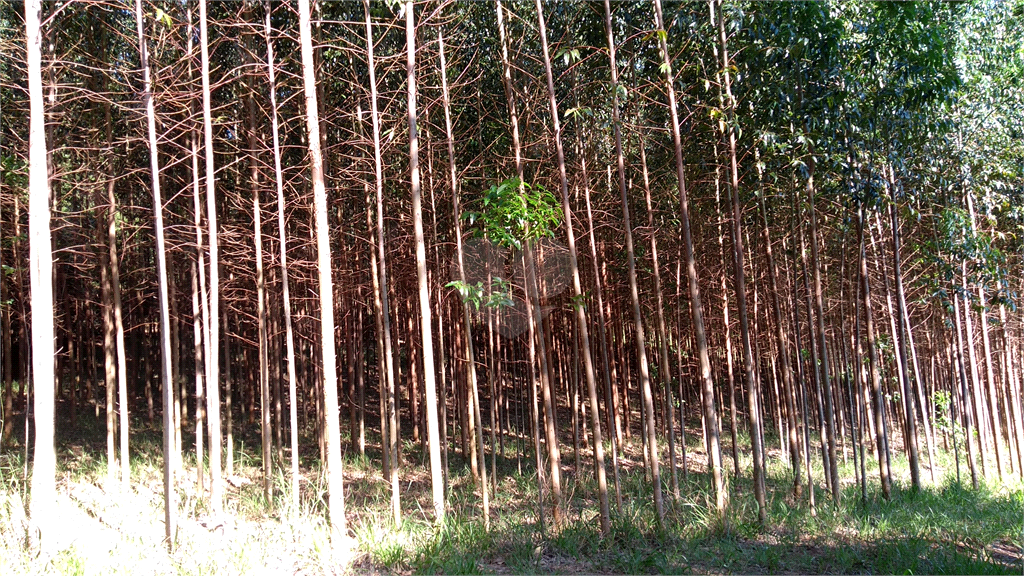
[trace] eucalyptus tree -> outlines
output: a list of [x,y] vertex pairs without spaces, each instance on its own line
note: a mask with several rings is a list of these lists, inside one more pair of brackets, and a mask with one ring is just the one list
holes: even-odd
[[[416,115],[416,84],[415,67],[416,39],[413,0],[408,0],[404,3],[407,54],[408,122],[410,145],[411,190],[417,275],[420,309],[421,339],[424,379],[433,506],[436,522],[444,521],[445,508],[437,411],[437,397],[431,324],[430,294],[428,286],[421,200],[421,189],[419,159],[419,146]],[[485,485],[483,497],[487,501]]]
[[280,268],[281,273],[283,310],[285,330],[289,408],[291,464],[290,469],[290,486],[289,497],[292,509],[290,513],[297,515],[299,511],[299,463],[296,373],[289,275],[288,268],[285,212],[284,181],[282,170],[279,130],[276,75],[276,66],[273,47],[271,22],[272,4],[267,0],[265,7],[265,36],[267,48],[267,66],[276,190],[277,194],[277,213]]
[[173,398],[171,364],[171,345],[167,279],[168,275],[164,236],[163,203],[160,186],[161,177],[160,170],[155,108],[149,64],[149,53],[144,26],[142,0],[135,0],[135,11],[143,84],[143,103],[146,109],[148,139],[152,185],[153,206],[160,316],[161,368],[161,378],[163,389],[163,441],[164,461],[163,465],[165,538],[169,549],[173,550],[176,531],[176,500],[173,493],[174,488],[173,465],[170,459],[173,448],[173,415],[172,406]]
[[[538,384],[536,365],[539,356],[540,387],[545,393],[546,404],[545,431],[550,460],[552,489],[556,502],[555,524],[561,521],[562,501],[560,455],[554,423],[553,406],[549,406],[550,394],[545,337],[539,299],[535,299],[536,279],[530,242],[550,234],[549,227],[557,218],[547,208],[547,194],[540,188],[534,195],[524,181],[525,168],[520,133],[519,114],[516,103],[509,49],[504,17],[506,11],[501,0],[497,0],[495,7],[501,47],[502,75],[509,115],[516,175],[515,180],[506,180],[490,189],[485,195],[484,204],[494,206],[491,211],[496,215],[486,221],[492,240],[521,250],[526,284],[524,288],[530,337],[529,341],[532,412],[534,423],[534,448],[538,481],[539,519],[544,530],[544,474],[541,451],[539,413],[537,404]],[[537,209],[529,219],[518,219],[514,216],[519,211],[530,213],[532,209]],[[510,192],[509,186],[521,185],[520,199]]]
[[32,308],[32,363],[35,431],[30,508],[29,542],[43,550],[48,550],[52,542],[57,515],[56,508],[56,458],[54,442],[54,391],[56,384],[54,369],[54,314],[52,281],[53,273],[49,198],[50,194],[41,68],[41,50],[42,36],[40,18],[42,3],[38,0],[25,1],[26,56],[30,115],[29,124],[28,190],[29,194],[29,253]]
[[578,265],[575,236],[572,221],[572,213],[569,203],[568,180],[566,170],[566,164],[562,141],[562,131],[557,104],[542,1],[536,0],[536,5],[549,99],[558,167],[562,209],[566,231],[575,302],[574,306],[582,356],[591,410],[591,423],[594,439],[595,475],[598,486],[601,529],[602,534],[606,536],[610,533],[610,513],[600,420],[598,409],[596,377],[593,364],[587,318],[582,300],[583,294]]
[[759,384],[755,379],[753,354],[747,308],[746,280],[744,258],[742,223],[742,211],[739,195],[739,181],[737,151],[736,101],[732,93],[729,50],[726,32],[725,15],[722,9],[722,0],[716,0],[718,16],[717,22],[722,74],[727,105],[728,135],[730,166],[730,185],[732,205],[731,227],[734,271],[734,283],[743,349],[743,362],[744,378],[748,394],[748,404],[753,462],[753,474],[755,498],[758,504],[758,519],[763,526],[766,522],[766,512],[764,448],[761,443]]
[[[680,196],[680,211],[679,215],[690,300],[691,316],[699,365],[703,415],[705,420],[709,459],[716,499],[716,511],[721,521],[725,521],[727,499],[722,470],[718,413],[715,408],[714,388],[697,271],[690,221],[690,214],[676,96],[670,56],[660,0],[654,0],[656,34],[658,39],[670,116],[670,128],[673,139],[678,188]],[[610,53],[614,55],[614,42],[610,28],[608,34]],[[620,177],[620,187],[625,195],[624,183]],[[617,79],[613,79],[613,84],[617,84]]]
[[219,515],[223,508],[223,481],[221,477],[221,445],[219,371],[219,329],[220,315],[219,300],[220,296],[216,193],[216,174],[211,105],[210,67],[207,0],[199,0],[200,44],[204,134],[204,143],[209,256],[209,315],[207,347],[206,378],[207,387],[206,392],[209,441],[209,453],[211,488],[210,496],[213,513]]
[[[612,88],[612,123],[615,145],[616,162],[627,254],[627,264],[630,294],[633,311],[634,334],[643,400],[643,417],[645,421],[646,443],[650,451],[649,456],[654,503],[658,518],[659,527],[664,525],[664,511],[658,455],[653,398],[642,316],[638,291],[632,227],[631,226],[619,112],[619,79],[613,30],[609,27],[607,31]],[[660,3],[657,11],[660,15]]]
[[396,403],[396,389],[394,359],[392,344],[391,315],[388,288],[387,262],[385,241],[384,184],[380,116],[378,106],[378,91],[374,50],[374,39],[369,0],[364,0],[365,34],[370,92],[370,112],[374,153],[374,174],[376,205],[376,232],[377,268],[374,278],[378,285],[379,312],[381,325],[383,349],[378,352],[383,355],[386,379],[380,380],[387,390],[380,393],[385,397],[381,421],[381,437],[387,436],[386,444],[382,439],[383,455],[386,460],[384,467],[390,481],[392,514],[395,524],[399,524],[401,515],[398,467],[398,453],[400,449],[398,437],[398,417]]
[[324,402],[328,512],[333,542],[337,544],[338,540],[346,536],[346,526],[340,442],[337,376],[335,350],[333,287],[326,190],[325,186],[316,83],[314,69],[309,0],[300,0],[298,5],[300,41],[306,114],[306,122],[314,199],[321,328],[321,372]]

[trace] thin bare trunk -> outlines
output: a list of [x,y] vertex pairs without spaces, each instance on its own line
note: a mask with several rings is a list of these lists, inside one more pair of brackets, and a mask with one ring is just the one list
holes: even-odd
[[210,437],[209,448],[211,483],[211,505],[214,515],[221,515],[223,508],[223,486],[221,476],[221,452],[219,366],[219,269],[215,179],[215,153],[213,147],[213,136],[211,102],[209,45],[207,25],[207,0],[199,0],[200,12],[200,37],[204,132],[204,144],[206,176],[207,218],[209,230],[209,314],[206,369],[208,430]]
[[297,398],[294,342],[291,312],[290,291],[287,258],[287,245],[282,171],[277,110],[275,69],[271,21],[271,2],[267,0],[265,22],[269,91],[271,107],[272,131],[277,202],[278,237],[279,243],[285,327],[288,383],[291,463],[290,476],[290,494],[291,512],[296,518],[299,511],[299,495]]
[[[438,34],[442,79],[442,91],[445,121],[446,139],[449,162],[449,175],[452,192],[457,261],[460,281],[465,283],[466,279],[462,238],[460,203],[457,171],[455,161],[455,153],[450,106],[450,98],[443,35],[439,29]],[[463,326],[466,336],[466,353],[469,360],[467,369],[470,385],[476,388],[476,373],[473,346],[471,338],[471,322],[469,306],[469,302],[463,302]],[[482,501],[484,508],[484,517],[485,527],[489,530],[489,503],[485,478],[481,477],[480,482]],[[482,457],[483,449],[482,442],[478,442],[477,447]],[[481,464],[477,467],[486,475],[486,466]]]
[[[598,484],[602,534],[606,536],[610,533],[610,510],[608,498],[600,420],[598,412],[596,378],[592,358],[586,313],[582,301],[583,295],[579,271],[571,209],[569,202],[567,177],[559,116],[547,39],[546,29],[541,0],[536,1],[549,99],[559,172],[562,201],[573,282],[574,298],[578,301],[574,306],[579,340],[588,390],[588,395],[591,406],[591,424],[594,436],[595,476]],[[574,434],[577,462],[579,458],[578,433]]]
[[202,266],[193,261],[191,268],[192,293],[193,329],[193,339],[194,343],[193,354],[195,373],[195,395],[196,401],[195,424],[195,446],[197,481],[198,494],[204,494],[204,460],[203,437],[203,421],[204,413],[202,406],[204,398],[203,379],[203,325],[200,319],[200,293],[197,269]]
[[[30,508],[29,543],[38,549],[49,550],[52,543],[52,530],[57,519],[55,478],[56,460],[54,441],[54,394],[56,378],[54,371],[54,327],[53,266],[50,229],[49,182],[41,72],[41,0],[27,0],[24,6],[25,13],[27,73],[30,111],[29,124],[29,249],[31,309],[32,381],[34,392],[35,441],[33,455]],[[29,438],[26,434],[26,451]]]
[[[385,238],[383,192],[383,165],[381,153],[380,122],[377,101],[377,86],[372,25],[369,9],[369,0],[364,0],[365,25],[367,46],[367,59],[370,83],[371,120],[373,136],[376,195],[376,210],[377,256],[379,268],[379,292],[383,340],[383,353],[386,378],[385,408],[387,425],[387,438],[384,456],[388,460],[385,469],[390,475],[392,514],[395,524],[399,524],[401,515],[399,493],[398,462],[398,422],[395,392],[395,372],[389,304],[389,289],[385,253]],[[382,438],[385,436],[382,424]]]
[[[692,319],[701,375],[700,380],[702,395],[703,413],[706,421],[709,462],[711,468],[716,500],[716,510],[720,521],[724,522],[727,496],[723,479],[719,433],[720,429],[718,415],[715,409],[714,390],[697,274],[693,243],[690,227],[690,218],[682,152],[682,146],[673,76],[660,0],[654,0],[656,23],[669,108],[680,199],[680,222],[686,261],[686,270],[689,287]],[[624,190],[624,183],[620,179],[620,185]]]
[[885,460],[885,454],[887,446],[884,424],[884,400],[882,395],[873,316],[871,301],[870,282],[869,282],[865,241],[864,207],[860,206],[858,226],[860,249],[859,261],[861,288],[861,295],[863,300],[871,386],[874,403],[876,444],[877,448],[882,492],[885,499],[889,501],[891,492],[890,480]]
[[743,350],[743,360],[744,380],[747,389],[753,464],[753,474],[755,497],[758,504],[758,519],[763,526],[766,522],[766,505],[764,471],[764,450],[760,431],[759,382],[754,373],[754,361],[746,302],[746,282],[742,228],[742,215],[739,197],[738,171],[735,124],[736,124],[735,101],[731,92],[731,80],[729,57],[722,4],[722,0],[717,0],[719,41],[721,53],[725,92],[728,104],[729,124],[728,137],[730,161],[730,184],[733,214],[731,219],[735,291]]
[[173,550],[175,532],[175,500],[173,492],[173,485],[171,453],[174,448],[173,429],[173,392],[172,387],[170,326],[167,281],[167,270],[162,210],[163,206],[160,188],[160,171],[157,140],[155,111],[148,59],[148,48],[145,38],[141,0],[136,0],[135,7],[138,39],[143,77],[143,99],[147,114],[147,126],[152,184],[153,204],[160,314],[161,374],[163,397],[163,421],[165,536],[168,548]]
[[[771,294],[778,349],[778,355],[780,359],[783,379],[783,392],[786,396],[785,403],[787,415],[789,449],[792,461],[794,479],[793,490],[794,498],[799,499],[801,495],[801,460],[798,421],[795,397],[795,382],[788,351],[789,345],[783,315],[777,267],[774,257],[768,223],[767,211],[763,193],[759,194],[762,217],[762,230],[770,285],[774,288],[767,291]],[[762,181],[761,166],[758,160],[757,164],[759,188]]]
[[[530,331],[529,358],[534,442],[538,481],[539,518],[542,532],[546,529],[543,509],[544,495],[544,474],[540,449],[540,431],[536,368],[538,352],[537,347],[541,346],[539,353],[541,360],[541,386],[546,380],[545,354],[543,347],[542,319],[539,317],[540,309],[534,306],[532,293],[536,285],[536,279],[531,273],[533,269],[531,252],[527,247],[522,254],[527,287],[524,288],[524,297],[527,304],[527,318]],[[502,51],[503,83],[509,109],[514,157],[517,177],[523,182],[524,173],[519,128],[519,120],[512,87],[511,70],[504,20],[504,9],[501,0],[497,0],[496,5],[497,20]],[[560,473],[555,466],[555,459],[552,457],[552,472],[557,475],[552,479],[556,494],[556,525],[560,520],[558,514],[561,499],[560,480]],[[549,449],[554,451],[552,455],[558,455],[557,443],[549,435],[548,439]]]
[[912,384],[908,372],[907,313],[903,288],[900,251],[899,221],[895,187],[890,180],[890,189],[893,203],[890,207],[893,260],[893,269],[896,293],[897,312],[899,317],[897,322],[898,350],[900,377],[903,384],[903,394],[905,402],[905,418],[908,440],[908,453],[912,484],[913,490],[920,490],[921,486],[914,395],[911,390]]
[[675,430],[675,414],[673,406],[672,387],[672,374],[669,360],[667,331],[664,315],[664,300],[662,288],[657,245],[657,238],[646,157],[645,144],[641,138],[640,148],[641,162],[647,213],[647,221],[650,232],[651,255],[656,301],[657,331],[659,350],[659,369],[665,396],[669,447],[670,473],[674,500],[679,500],[680,496],[676,457]]
[[[630,294],[633,311],[636,343],[644,410],[646,444],[650,449],[649,457],[653,497],[659,525],[664,525],[664,512],[656,438],[654,409],[644,331],[638,293],[632,229],[630,219],[619,111],[619,82],[613,29],[606,23],[613,96],[612,114],[617,164],[617,170],[626,243]],[[660,18],[660,2],[656,1],[659,29],[661,29]]]
[[333,543],[346,536],[346,528],[340,443],[340,435],[334,329],[333,287],[326,190],[325,186],[311,32],[309,0],[299,0],[299,25],[309,150],[314,198],[321,326],[322,381],[324,402],[328,504],[328,511]]
[[[999,410],[999,396],[997,392],[993,366],[993,358],[989,333],[988,314],[989,310],[986,304],[985,285],[983,279],[977,283],[977,291],[979,308],[980,328],[982,339],[988,399],[987,411],[989,417],[988,424],[990,428],[992,444],[994,445],[998,477],[1003,478],[1002,432],[998,416]],[[971,193],[966,193],[966,199],[969,211],[972,233],[977,235],[976,217]]]
[[431,322],[430,297],[427,275],[422,213],[419,159],[419,146],[416,121],[415,33],[414,6],[412,0],[407,0],[405,4],[407,59],[408,118],[410,140],[410,155],[411,189],[420,314],[421,337],[427,425],[433,504],[436,522],[444,520],[444,495],[440,451],[440,434],[438,429],[436,379],[434,364]]

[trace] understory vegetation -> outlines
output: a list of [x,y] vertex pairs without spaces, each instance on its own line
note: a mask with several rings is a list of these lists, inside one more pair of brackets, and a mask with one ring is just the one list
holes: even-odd
[[[447,519],[438,526],[430,516],[430,480],[422,465],[426,456],[411,441],[404,449],[410,471],[403,479],[403,521],[397,528],[390,520],[389,486],[372,462],[380,441],[372,438],[365,457],[349,452],[344,459],[346,496],[352,539],[332,552],[324,515],[324,484],[316,469],[303,468],[301,487],[305,507],[294,520],[285,511],[286,478],[280,473],[275,480],[273,515],[267,515],[259,478],[258,436],[239,438],[235,476],[230,479],[225,516],[214,524],[203,502],[195,497],[194,464],[186,459],[179,505],[180,522],[177,549],[169,554],[163,544],[159,431],[139,427],[139,447],[132,462],[133,492],[128,496],[103,490],[102,421],[82,418],[78,429],[59,439],[58,489],[64,526],[63,550],[49,558],[25,552],[24,461],[16,450],[0,455],[0,552],[4,574],[131,574],[386,573],[391,574],[616,573],[642,574],[765,573],[1019,574],[1024,568],[1024,491],[1016,477],[983,483],[973,491],[964,468],[958,482],[953,452],[937,452],[936,484],[912,491],[906,461],[899,457],[892,463],[895,476],[891,501],[881,498],[877,481],[869,483],[868,500],[862,501],[851,458],[839,467],[845,496],[839,509],[827,500],[820,463],[813,467],[820,504],[812,515],[805,499],[793,501],[791,472],[777,448],[769,450],[767,473],[769,522],[759,527],[749,471],[749,442],[741,435],[742,476],[729,479],[730,501],[725,526],[715,516],[711,481],[703,463],[703,447],[694,440],[687,447],[691,468],[681,484],[681,498],[668,505],[665,529],[659,529],[650,499],[624,497],[621,509],[613,507],[611,535],[602,539],[596,516],[592,475],[567,468],[568,515],[563,526],[542,532],[536,517],[537,492],[532,458],[499,458],[497,488],[493,493],[491,530],[486,532],[479,516],[479,501],[467,462],[453,455]],[[624,445],[622,493],[641,493],[647,485],[637,442]],[[700,428],[693,428],[688,437],[699,438]]]
[[667,573],[1023,573],[1024,531],[1024,0],[940,2],[705,0],[25,0],[0,4],[0,574]]

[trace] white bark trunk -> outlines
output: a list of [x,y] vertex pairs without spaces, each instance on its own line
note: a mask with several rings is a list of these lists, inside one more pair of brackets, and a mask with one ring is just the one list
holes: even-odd
[[29,541],[43,550],[49,545],[51,527],[56,520],[55,495],[54,394],[56,383],[54,371],[54,325],[48,168],[41,72],[40,0],[25,1],[28,88],[30,109],[29,130],[29,258],[30,265],[32,368],[34,395],[35,438],[31,487]]
[[322,345],[321,349],[326,441],[328,506],[329,519],[332,530],[332,539],[344,538],[346,531],[340,447],[340,435],[334,329],[333,289],[327,203],[323,167],[316,86],[311,35],[310,10],[310,0],[299,0],[299,18],[300,40],[310,159],[315,208],[317,254],[318,258]]

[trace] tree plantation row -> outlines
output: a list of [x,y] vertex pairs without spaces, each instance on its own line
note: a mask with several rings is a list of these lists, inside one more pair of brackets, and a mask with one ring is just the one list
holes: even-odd
[[[347,536],[343,452],[371,458],[389,487],[393,522],[402,522],[403,481],[423,463],[430,476],[433,520],[450,513],[449,473],[468,464],[483,526],[502,513],[489,508],[506,458],[535,474],[535,520],[543,530],[566,522],[567,478],[592,478],[592,513],[606,536],[625,499],[650,500],[661,524],[693,474],[709,477],[716,519],[749,497],[764,525],[768,459],[787,462],[794,502],[811,508],[838,505],[844,493],[838,467],[852,459],[860,498],[937,483],[938,453],[954,452],[957,477],[973,482],[1024,475],[1024,318],[1018,305],[1024,282],[1024,1],[963,3],[563,1],[378,1],[30,0],[0,4],[0,191],[3,451],[32,448],[29,540],[44,547],[56,520],[57,442],[83,418],[106,417],[105,491],[132,491],[133,432],[162,433],[166,538],[173,548],[181,490],[191,485],[213,517],[221,515],[244,435],[259,433],[265,505],[289,516],[308,506],[327,516],[335,537]],[[628,494],[620,474],[626,447],[640,445],[646,484]],[[729,479],[750,473],[753,494],[731,492]],[[302,468],[323,476],[322,494],[300,483]],[[893,474],[896,457],[908,459],[910,477]],[[686,453],[693,434],[703,450]]]

